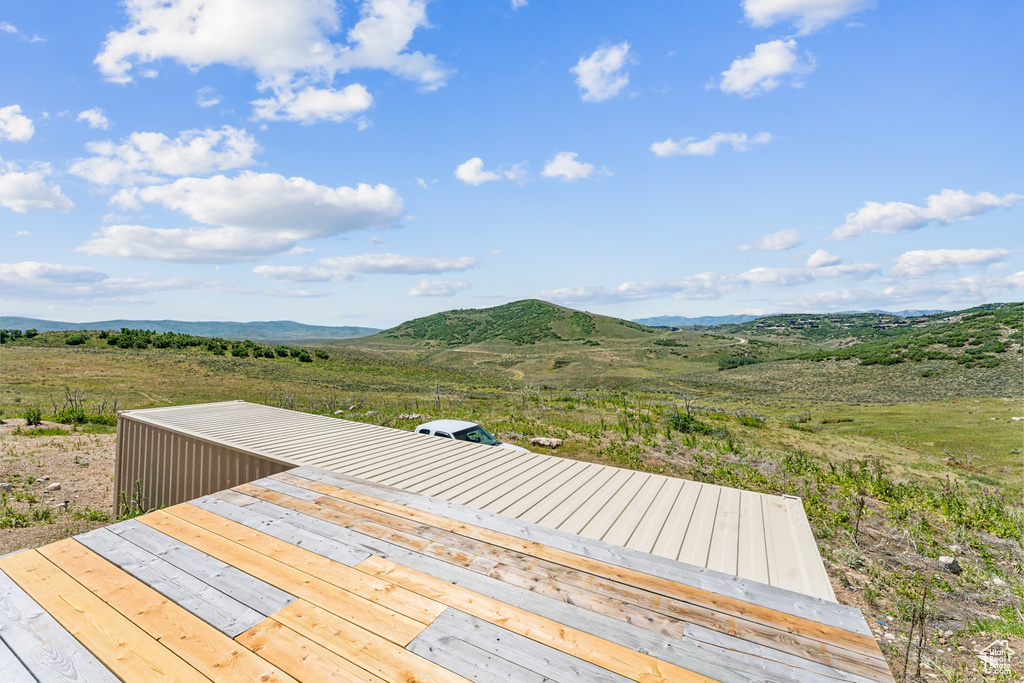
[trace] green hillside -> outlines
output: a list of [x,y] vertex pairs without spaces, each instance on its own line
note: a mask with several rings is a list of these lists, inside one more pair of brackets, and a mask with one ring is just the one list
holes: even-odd
[[379,337],[394,340],[429,341],[452,346],[474,344],[495,340],[501,340],[517,345],[523,345],[546,341],[578,341],[599,342],[604,338],[636,338],[655,332],[651,328],[634,322],[569,309],[538,300],[523,300],[490,308],[452,310],[412,320],[380,333]]

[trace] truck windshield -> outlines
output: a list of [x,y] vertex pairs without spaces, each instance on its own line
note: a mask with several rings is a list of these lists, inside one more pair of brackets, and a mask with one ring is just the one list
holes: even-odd
[[476,425],[467,429],[452,433],[455,439],[488,445],[496,445],[500,442],[493,436],[484,429],[478,425]]

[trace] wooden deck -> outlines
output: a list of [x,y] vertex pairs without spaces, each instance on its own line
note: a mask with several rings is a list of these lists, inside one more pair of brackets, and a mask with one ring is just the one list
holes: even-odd
[[0,667],[5,681],[520,681],[893,680],[861,614],[853,608],[507,517],[305,466],[53,544],[0,558]]

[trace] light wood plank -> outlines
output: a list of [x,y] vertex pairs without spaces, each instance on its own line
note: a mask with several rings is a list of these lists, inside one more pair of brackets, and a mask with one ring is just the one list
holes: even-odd
[[[544,559],[602,577],[765,625],[818,640],[825,643],[877,659],[882,659],[877,643],[874,639],[825,624],[763,607],[758,605],[681,584],[637,571],[593,559],[513,536],[457,521],[435,514],[396,504],[377,498],[305,479],[310,490],[319,490],[329,496],[409,520],[436,527],[511,550]],[[300,482],[304,479],[286,472],[275,477],[287,482]]]
[[386,683],[383,679],[356,665],[346,659],[302,636],[272,618],[267,618],[236,638],[237,642],[299,680],[311,683],[328,682],[348,683],[353,681],[361,683]]
[[[636,570],[685,585],[760,605],[774,610],[833,625],[848,631],[871,637],[871,632],[859,610],[827,599],[799,594],[757,581],[739,580],[735,577],[650,554],[642,544],[626,548],[569,534],[560,530],[543,527],[514,518],[401,491],[375,483],[320,469],[303,467],[291,470],[290,474],[360,492],[407,506],[504,533],[626,568]],[[696,485],[680,479],[666,478],[666,486]],[[772,496],[751,493],[763,502]],[[637,532],[646,534],[647,518]],[[662,504],[666,491],[651,508]],[[577,461],[562,461],[577,465],[584,465]],[[655,530],[660,531],[663,525],[659,524]]]
[[49,680],[55,682],[114,683],[119,679],[104,666],[63,627],[6,574],[0,571],[0,637],[26,668],[36,672],[45,672]]
[[176,508],[172,507],[137,518],[146,524],[182,542],[190,545],[222,561],[227,562],[288,593],[307,600],[390,640],[404,646],[422,630],[423,624],[265,555],[240,545],[171,514]]
[[0,672],[3,672],[6,683],[36,683],[36,679],[22,663],[11,649],[0,639]]
[[236,643],[230,638],[101,557],[72,538],[39,548],[41,554],[122,615],[213,681],[247,681],[296,683],[295,679]]
[[135,681],[201,682],[209,679],[71,578],[35,550],[4,558],[0,563],[0,568],[17,583],[111,671],[121,679]]
[[164,560],[155,556],[105,528],[74,537],[83,545],[212,626],[232,638],[263,619],[263,615],[206,583],[180,570]]
[[504,603],[376,556],[372,556],[358,565],[359,569],[396,583],[446,604],[454,608],[601,667],[635,680],[664,681],[710,681],[711,679],[647,655],[563,625],[514,606]]
[[[807,677],[794,675],[792,661],[803,662],[798,669],[811,671],[820,677],[846,681],[856,679],[832,668],[709,630],[687,626],[687,634],[682,640],[639,628],[618,619],[596,613],[565,601],[565,596],[551,597],[517,587],[483,574],[438,560],[315,517],[262,500],[255,500],[246,509],[287,520],[306,529],[389,558],[399,563],[472,590],[523,608],[558,622],[635,650],[645,651],[660,659],[691,669],[717,680],[733,683],[749,683],[750,671],[761,671],[770,680],[787,680]],[[700,633],[712,633],[716,639],[709,644],[700,642]],[[294,501],[300,505],[316,507],[302,501]]]
[[302,600],[297,600],[276,615],[275,619],[302,635],[382,678],[395,683],[404,683],[408,681],[446,683],[462,682],[466,680],[460,676],[341,618],[337,615]]
[[111,526],[106,529],[169,563],[180,571],[206,583],[262,615],[267,616],[286,606],[295,597],[243,571],[162,533],[141,522],[139,518]]
[[457,610],[450,609],[411,643],[408,649],[473,680],[511,681],[515,683],[540,680],[549,681],[577,680],[592,683],[626,683],[630,679]]
[[[167,510],[172,514],[199,527],[215,533],[238,544],[272,558],[331,584],[424,624],[429,624],[445,609],[444,605],[354,569],[349,565],[337,562],[318,554],[276,538],[205,509],[188,504],[183,504]],[[368,553],[358,553],[365,559]]]

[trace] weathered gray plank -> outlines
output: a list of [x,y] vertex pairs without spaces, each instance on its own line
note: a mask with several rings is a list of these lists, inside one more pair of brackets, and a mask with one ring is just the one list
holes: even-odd
[[[833,669],[767,648],[761,648],[756,655],[745,653],[740,639],[723,636],[725,643],[735,642],[736,647],[702,642],[688,636],[680,641],[562,601],[508,584],[500,580],[411,551],[394,544],[264,501],[256,500],[244,509],[292,524],[442,579],[610,641],[615,642],[721,681],[734,681],[738,683],[749,681],[751,672],[766,671],[765,680],[789,680],[806,678],[809,670],[822,679],[851,680],[849,676]],[[795,669],[787,663],[788,659],[805,663],[805,669]]]
[[585,539],[573,534],[438,499],[406,492],[337,473],[315,468],[301,467],[289,471],[289,474],[376,496],[386,500],[546,545],[676,582],[753,603],[788,614],[824,623],[869,637],[871,633],[860,611],[851,607],[772,586],[591,539]]
[[107,528],[114,533],[222,592],[263,615],[268,616],[293,602],[295,597],[263,581],[206,554],[136,520],[130,520]]
[[[26,668],[42,681],[53,682],[71,681],[91,683],[116,683],[119,679],[104,666],[62,626],[9,577],[0,570],[0,639]],[[4,680],[10,680],[4,667]]]
[[354,566],[368,557],[370,553],[333,540],[312,532],[287,524],[282,521],[236,505],[229,505],[216,495],[206,496],[190,501],[191,504],[272,536],[287,543],[300,547],[337,562],[350,566]]
[[630,679],[454,609],[448,609],[408,645],[408,649],[472,680],[519,681],[553,680],[557,681],[582,680],[603,683],[624,683]]
[[245,605],[203,581],[182,571],[162,558],[158,557],[105,528],[77,536],[76,540],[191,613],[232,638],[249,629],[264,619],[265,615]]
[[7,683],[36,683],[37,679],[31,674],[25,666],[0,638],[0,671]]

